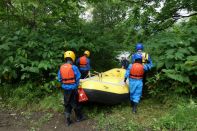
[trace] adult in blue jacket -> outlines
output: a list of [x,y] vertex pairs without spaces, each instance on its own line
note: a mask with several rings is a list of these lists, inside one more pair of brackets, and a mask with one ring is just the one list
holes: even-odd
[[85,51],[83,56],[77,59],[76,63],[79,68],[79,69],[81,73],[81,79],[83,79],[87,77],[90,72],[90,67],[91,69],[90,64],[90,59],[88,57],[90,56],[90,52],[87,50]]
[[126,82],[127,78],[129,78],[129,85],[130,95],[130,99],[132,107],[132,112],[135,113],[137,112],[137,104],[139,103],[141,95],[142,95],[143,82],[143,78],[144,72],[150,70],[152,68],[152,64],[151,63],[143,64],[142,63],[142,56],[139,54],[135,54],[135,58],[136,58],[134,63],[129,65],[129,66],[126,71],[125,78],[124,82]]
[[74,113],[75,112],[77,117],[77,121],[79,121],[83,119],[83,114],[82,116],[81,110],[78,105],[78,93],[77,89],[78,89],[79,82],[81,75],[80,71],[79,71],[77,66],[73,65],[73,63],[75,60],[75,56],[74,52],[70,51],[66,51],[64,54],[65,62],[60,68],[58,72],[58,81],[61,82],[61,86],[64,91],[64,103],[65,109],[66,123],[68,127],[71,123],[71,117],[70,119],[72,109],[74,109]]
[[[132,63],[134,63],[136,59],[135,55],[136,56],[135,54],[139,54],[142,56],[142,64],[151,64],[152,66],[152,60],[149,54],[148,53],[143,51],[144,49],[144,47],[142,43],[137,43],[135,49],[136,49],[136,53],[135,52],[132,56],[132,61],[131,59]],[[144,96],[146,94],[148,89],[147,89],[145,85],[146,79],[146,75],[147,77],[146,73],[146,71],[143,76],[143,88],[144,88],[143,92]]]

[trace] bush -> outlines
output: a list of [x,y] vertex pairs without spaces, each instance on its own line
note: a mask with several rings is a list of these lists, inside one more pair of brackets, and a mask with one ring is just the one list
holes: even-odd
[[197,89],[197,80],[196,82],[197,76],[197,57],[196,53],[197,31],[197,26],[194,24],[187,24],[183,26],[179,25],[175,26],[169,30],[164,31],[159,33],[158,34],[153,36],[146,42],[148,49],[153,57],[153,61],[154,61],[156,67],[155,70],[155,75],[148,80],[148,84],[150,88],[154,88],[151,92],[152,94],[156,94],[171,91],[180,94],[194,94]]
[[[28,82],[28,83],[20,85],[15,85],[15,87],[10,89],[8,87],[7,90],[2,93],[5,93],[10,92],[8,96],[7,94],[5,98],[4,96],[4,101],[17,108],[19,108],[19,109],[28,107],[30,105],[37,103],[46,96],[51,93],[52,93],[52,90],[49,88],[48,83],[41,85],[43,84],[39,84]],[[4,87],[6,87],[5,85]]]
[[197,109],[197,104],[193,101],[191,100],[189,104],[185,104],[179,105],[166,115],[167,116],[162,117],[155,123],[154,128],[157,130],[189,130],[193,131],[197,129],[197,112],[196,107]]
[[49,96],[47,96],[42,100],[41,100],[37,106],[39,106],[38,109],[43,110],[48,110],[63,112],[64,109],[63,102],[64,104],[63,99],[63,94],[62,96],[60,92],[56,92]]

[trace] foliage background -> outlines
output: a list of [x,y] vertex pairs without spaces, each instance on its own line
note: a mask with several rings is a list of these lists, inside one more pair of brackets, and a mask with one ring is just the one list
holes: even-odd
[[[91,51],[92,70],[103,71],[118,66],[115,56],[122,51],[129,51],[133,53],[136,42],[143,42],[145,46],[145,50],[151,55],[155,67],[152,71],[147,83],[150,94],[156,96],[161,95],[165,92],[169,92],[181,94],[194,95],[196,94],[197,85],[196,81],[197,71],[196,40],[197,42],[197,19],[196,14],[197,6],[195,0],[164,0],[158,0],[154,1],[150,0],[130,1],[114,0],[105,1],[89,0],[74,1],[70,0],[58,0],[54,1],[48,0],[43,1],[39,0],[2,0],[0,4],[0,49],[1,53],[0,58],[0,71],[1,97],[5,99],[12,95],[16,96],[16,99],[27,97],[28,101],[44,98],[54,92],[53,87],[57,87],[56,74],[60,65],[63,63],[63,53],[67,50],[74,50],[78,58],[87,49]],[[82,14],[89,9],[92,9],[92,13],[93,17],[88,20],[81,17]],[[184,15],[179,13],[182,10],[187,10],[190,14]]]
[[[120,67],[119,62],[115,60],[116,55],[123,51],[135,52],[135,45],[138,41],[144,43],[145,51],[148,52],[153,60],[154,67],[148,75],[147,86],[150,99],[145,99],[139,107],[141,112],[137,116],[131,115],[129,103],[125,103],[112,107],[104,108],[96,106],[91,107],[86,107],[86,114],[95,119],[98,123],[98,129],[127,130],[135,129],[138,130],[145,130],[149,129],[158,130],[196,130],[196,103],[195,99],[197,94],[197,54],[197,4],[196,0],[109,0],[105,1],[95,0],[80,0],[78,1],[68,0],[2,0],[0,2],[0,103],[3,108],[2,100],[8,106],[21,110],[30,109],[34,111],[43,110],[50,110],[63,112],[62,99],[60,85],[56,79],[57,72],[60,66],[63,62],[63,53],[67,50],[73,50],[79,58],[85,50],[91,50],[91,62],[92,70],[103,71],[116,67]],[[81,16],[87,11],[93,15],[89,19],[85,19]],[[187,14],[181,14],[182,11],[187,12]],[[176,95],[182,95],[181,99]]]

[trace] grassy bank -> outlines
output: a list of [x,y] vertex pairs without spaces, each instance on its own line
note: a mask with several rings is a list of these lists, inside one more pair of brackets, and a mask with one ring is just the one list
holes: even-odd
[[[94,125],[95,129],[104,130],[150,130],[188,130],[192,131],[197,129],[197,98],[191,98],[180,96],[167,96],[163,99],[149,98],[143,98],[138,107],[138,111],[136,115],[131,112],[131,107],[129,101],[124,102],[119,105],[109,106],[105,105],[91,104],[84,105],[84,111],[91,121],[95,121],[96,124]],[[42,116],[44,117],[39,119],[44,122],[39,122],[39,125],[33,124],[35,128],[36,127],[41,127],[43,123],[45,123],[58,113],[63,115],[64,108],[63,105],[63,97],[61,91],[57,91],[50,94],[41,99],[36,99],[35,98],[36,102],[33,101],[35,99],[31,96],[28,100],[29,95],[28,95],[22,99],[19,97],[20,93],[16,91],[16,96],[14,95],[8,99],[7,99],[6,103],[1,103],[1,107],[6,108],[11,108],[11,110],[16,110],[21,111],[22,109],[24,115],[32,114],[32,112],[41,112],[44,114],[50,114],[50,117],[47,116],[45,120],[45,115]],[[27,119],[30,121],[32,119]]]
[[138,113],[134,115],[131,111],[131,107],[128,101],[119,105],[110,107],[106,107],[102,106],[101,108],[96,106],[94,107],[88,107],[86,108],[86,112],[90,117],[94,117],[94,119],[98,122],[96,126],[100,129],[109,130],[148,130],[148,129],[153,130],[196,130],[197,128],[197,105],[194,99],[188,99],[181,97],[169,97],[162,101],[157,101],[157,100],[153,98],[147,99],[142,100],[138,107]]

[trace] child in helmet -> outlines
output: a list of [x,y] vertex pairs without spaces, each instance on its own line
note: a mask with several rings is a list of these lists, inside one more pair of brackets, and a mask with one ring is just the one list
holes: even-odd
[[87,77],[90,72],[89,73],[90,69],[90,59],[88,57],[90,56],[90,52],[87,50],[85,51],[83,56],[77,59],[76,63],[78,66],[81,73],[81,78],[83,79]]
[[151,58],[149,54],[145,52],[143,52],[144,48],[143,44],[141,43],[137,43],[136,47],[136,53],[134,54],[132,56],[132,61],[131,59],[132,63],[134,63],[136,58],[135,59],[135,54],[138,53],[136,54],[141,54],[142,56],[142,62],[143,64],[150,63],[152,64],[152,62]]
[[61,64],[60,70],[58,72],[58,81],[62,83],[62,85],[61,86],[64,91],[64,103],[65,109],[66,123],[68,127],[71,123],[71,121],[70,117],[72,109],[74,109],[75,112],[77,117],[77,121],[78,121],[82,120],[83,116],[81,112],[80,108],[78,108],[78,93],[77,91],[81,74],[78,69],[77,66],[73,65],[73,64],[75,60],[75,55],[73,51],[66,51],[64,54],[65,62],[62,66]]
[[126,82],[127,78],[129,78],[129,84],[130,96],[130,100],[132,107],[132,112],[135,113],[137,112],[137,104],[139,103],[141,95],[142,95],[143,82],[143,78],[144,72],[150,70],[152,66],[152,64],[151,63],[145,64],[143,66],[142,61],[142,55],[141,55],[137,53],[136,53],[134,57],[135,57],[135,60],[133,64],[130,64],[126,71],[125,78],[124,82]]

